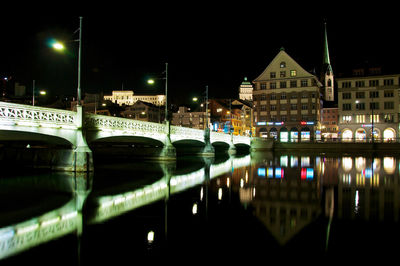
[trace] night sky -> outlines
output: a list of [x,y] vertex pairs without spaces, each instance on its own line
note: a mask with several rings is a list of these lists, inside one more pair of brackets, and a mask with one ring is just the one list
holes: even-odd
[[355,8],[350,9],[337,6],[326,13],[325,7],[300,5],[286,9],[291,5],[251,4],[204,4],[200,2],[157,6],[156,1],[143,5],[113,7],[103,6],[99,12],[65,13],[18,13],[17,9],[2,16],[0,20],[2,26],[0,76],[11,75],[14,80],[26,85],[28,92],[34,78],[38,87],[47,89],[52,95],[75,94],[77,81],[77,63],[78,43],[70,40],[64,53],[57,52],[48,47],[47,43],[51,38],[73,40],[78,38],[79,16],[83,16],[82,85],[83,94],[101,92],[108,94],[123,87],[138,93],[163,93],[164,80],[152,87],[146,84],[147,78],[161,76],[167,61],[169,65],[169,95],[172,101],[178,104],[200,95],[208,84],[210,97],[237,97],[239,85],[245,76],[251,81],[264,70],[278,52],[281,47],[307,70],[319,73],[322,64],[323,24],[327,22],[330,55],[335,76],[361,64],[378,65],[392,72],[400,73],[397,64],[400,57],[398,39],[398,24],[394,6],[363,6],[362,10]]

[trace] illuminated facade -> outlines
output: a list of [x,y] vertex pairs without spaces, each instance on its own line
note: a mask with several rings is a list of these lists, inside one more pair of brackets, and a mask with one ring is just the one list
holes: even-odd
[[254,118],[257,136],[273,138],[278,139],[282,142],[289,142],[309,141],[315,139],[320,139],[321,135],[320,115],[321,105],[321,101],[320,94],[322,86],[316,76],[306,71],[282,49],[267,67],[253,82],[255,86],[253,93],[254,113]]
[[104,100],[109,100],[120,105],[132,105],[136,102],[140,100],[141,101],[146,102],[159,106],[165,105],[165,95],[134,95],[134,92],[129,90],[123,90],[121,91],[112,91],[112,95],[106,95],[104,96]]
[[364,71],[359,71],[354,72],[360,75],[348,78],[338,78],[338,93],[339,123],[339,137],[344,141],[368,142],[373,141],[381,141],[388,142],[396,140],[399,136],[399,97],[400,83],[399,85],[400,74],[388,75],[374,75],[364,76]]
[[243,82],[241,84],[239,88],[239,99],[241,100],[245,100],[252,101],[253,99],[253,87],[251,83],[247,80],[247,77],[245,77]]

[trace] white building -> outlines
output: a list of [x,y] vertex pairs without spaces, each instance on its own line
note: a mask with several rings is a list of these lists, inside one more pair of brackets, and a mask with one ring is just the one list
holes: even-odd
[[245,77],[243,82],[241,84],[239,88],[239,99],[241,100],[245,100],[252,101],[253,99],[253,88],[252,84],[248,81],[247,82],[247,77]]
[[358,141],[362,142],[367,141],[392,141],[399,137],[399,115],[400,111],[399,106],[400,74],[388,75],[371,75],[365,76],[363,71],[359,71],[358,76],[346,78],[337,78],[338,88],[339,127],[340,137],[345,141]]
[[120,105],[132,105],[138,101],[138,100],[156,105],[156,106],[160,106],[165,105],[165,95],[134,95],[134,92],[129,90],[124,90],[122,91],[112,91],[112,95],[106,95],[104,96],[104,100],[109,100]]

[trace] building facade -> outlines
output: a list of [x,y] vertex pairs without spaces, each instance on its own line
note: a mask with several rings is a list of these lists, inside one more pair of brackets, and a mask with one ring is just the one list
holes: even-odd
[[251,83],[247,80],[247,77],[245,77],[239,88],[239,99],[242,100],[252,101],[253,99],[253,87]]
[[124,105],[132,105],[137,101],[141,101],[150,103],[159,106],[165,105],[165,95],[134,95],[134,92],[130,90],[123,90],[119,91],[112,91],[112,95],[104,95],[104,100],[109,100],[121,106]]
[[[345,78],[337,78],[338,88],[339,127],[339,137],[344,141],[356,141],[361,142],[382,141],[387,142],[395,140],[399,137],[399,103],[400,74],[382,75],[358,76]],[[363,74],[366,72],[362,71],[356,73]]]
[[254,118],[257,136],[274,138],[284,142],[291,141],[291,142],[308,141],[321,138],[320,110],[322,105],[321,100],[321,95],[322,85],[319,81],[316,76],[306,71],[282,49],[280,51],[263,72],[253,81],[254,87],[253,93],[254,113]]
[[146,102],[139,100],[132,105],[133,106],[126,107],[124,111],[122,112],[121,113],[122,117],[138,120],[150,122],[161,123],[164,119],[165,113],[165,109],[159,106]]
[[205,129],[207,121],[206,116],[206,112],[191,112],[189,108],[188,107],[180,106],[178,112],[172,113],[172,125],[186,127],[200,129]]
[[323,139],[328,141],[331,140],[336,140],[338,136],[338,120],[339,116],[337,107],[324,107],[323,109],[322,107],[321,118],[321,134]]

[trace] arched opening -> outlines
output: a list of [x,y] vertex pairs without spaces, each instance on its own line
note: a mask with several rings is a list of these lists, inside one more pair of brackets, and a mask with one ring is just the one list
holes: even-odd
[[290,131],[290,141],[293,142],[298,142],[299,135],[298,133],[298,129],[294,127],[292,127]]
[[277,129],[275,128],[271,128],[269,133],[269,137],[276,139],[277,139],[278,135]]
[[280,141],[283,142],[288,142],[289,140],[289,136],[287,128],[283,127],[282,129],[281,127],[280,134]]
[[356,130],[355,134],[355,138],[356,142],[365,142],[366,140],[366,133],[365,129],[361,128],[360,128]]
[[310,129],[307,127],[305,127],[301,129],[301,142],[309,142],[311,138]]
[[268,136],[268,130],[265,128],[261,128],[259,131],[260,137],[262,137],[267,138]]
[[395,140],[396,138],[396,133],[394,129],[392,128],[388,128],[383,131],[383,141],[386,142],[391,142]]
[[348,142],[352,141],[353,135],[352,131],[349,129],[344,129],[342,133],[342,141]]

